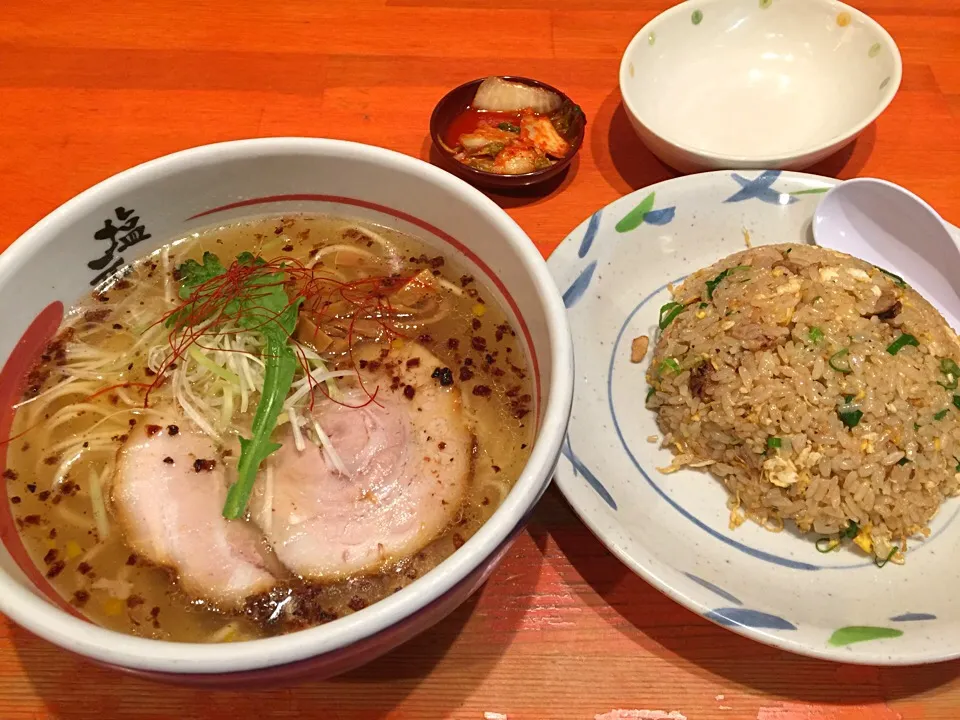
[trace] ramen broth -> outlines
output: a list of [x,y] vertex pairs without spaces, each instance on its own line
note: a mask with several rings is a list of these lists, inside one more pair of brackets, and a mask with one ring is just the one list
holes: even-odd
[[[144,637],[193,642],[237,641],[287,632],[345,616],[398,591],[451,555],[491,516],[511,488],[529,456],[535,429],[532,382],[525,352],[505,314],[478,280],[415,238],[390,229],[329,216],[298,215],[254,219],[208,229],[174,241],[139,262],[73,308],[27,380],[25,393],[16,413],[5,474],[12,512],[28,554],[65,600],[93,621],[108,628]],[[398,298],[413,286],[412,278],[435,282],[428,294],[407,296],[412,307],[424,307],[420,317],[382,320],[389,302],[372,311],[363,297],[306,302],[314,311],[326,301],[335,317],[317,320],[319,343],[299,325],[290,346],[314,354],[332,371],[365,372],[414,347],[439,361],[430,378],[460,395],[464,422],[472,438],[466,488],[442,529],[403,557],[390,557],[378,566],[333,579],[307,580],[284,566],[245,506],[242,518],[226,522],[247,524],[258,539],[258,553],[276,583],[235,605],[213,602],[183,588],[177,571],[135,551],[127,540],[132,527],[119,521],[115,502],[120,448],[177,424],[180,434],[202,433],[178,401],[177,365],[194,394],[221,387],[213,374],[202,383],[206,365],[196,355],[223,359],[199,339],[190,347],[174,342],[167,318],[190,302],[179,295],[182,274],[177,270],[188,258],[203,263],[204,252],[215,254],[225,266],[246,251],[279,268],[298,267],[299,276],[285,279],[287,294],[294,295],[306,277],[320,277],[332,287],[367,288],[369,296]],[[249,435],[259,390],[247,382],[247,408],[227,389],[195,398],[192,406],[218,434],[216,461],[228,479],[237,479],[238,435]],[[352,376],[333,378],[309,389],[319,403],[336,402],[325,397],[361,397],[368,408],[399,386],[414,405],[420,400],[402,384],[411,359],[384,375],[368,375],[363,389]],[[221,346],[241,354],[258,353],[254,328]],[[271,438],[290,443],[293,419],[281,416]],[[308,450],[331,458],[318,434],[310,446],[311,423],[302,425]],[[280,454],[280,450],[260,465],[257,483]],[[225,377],[238,368],[228,356],[221,370]],[[310,408],[300,409],[297,427]],[[261,347],[260,365],[269,361]]]

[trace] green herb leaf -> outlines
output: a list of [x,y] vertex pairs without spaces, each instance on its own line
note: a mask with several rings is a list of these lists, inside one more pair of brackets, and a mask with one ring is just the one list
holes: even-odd
[[497,127],[501,130],[514,133],[520,133],[520,128],[512,123],[506,122],[500,122]]
[[859,530],[859,525],[854,521],[850,519],[846,528],[842,531],[842,536],[848,539],[852,539],[858,534]]
[[824,336],[824,332],[820,328],[816,327],[812,327],[808,332],[808,337],[811,343],[816,344],[823,340]]
[[960,395],[954,395],[953,398],[953,404],[956,408],[960,409]]
[[685,306],[677,302],[669,302],[661,307],[659,317],[659,326],[660,330],[666,329],[680,313],[684,310]]
[[944,409],[934,414],[934,420],[938,421],[943,419],[949,413],[948,409]]
[[782,447],[782,439],[778,437],[768,437],[767,441],[767,445],[768,449],[778,449]]
[[843,348],[835,353],[829,358],[828,363],[832,369],[843,374],[848,374],[852,373],[848,358],[849,352],[848,348]]
[[645,402],[649,402],[652,396],[653,397],[656,392],[656,390],[654,387],[650,387],[646,395]]
[[900,466],[903,466],[909,463],[910,461],[907,457],[903,457],[896,463]]
[[892,355],[896,355],[900,350],[906,346],[919,346],[919,341],[912,335],[903,333],[887,347],[887,352]]

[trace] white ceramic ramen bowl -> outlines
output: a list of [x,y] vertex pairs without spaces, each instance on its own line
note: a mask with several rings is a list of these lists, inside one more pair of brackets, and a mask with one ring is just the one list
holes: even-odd
[[[155,677],[203,684],[231,684],[278,680],[305,673],[316,679],[346,671],[389,650],[440,620],[484,582],[550,481],[568,419],[572,394],[572,349],[563,303],[537,250],[522,229],[488,198],[457,178],[422,161],[380,148],[334,140],[280,138],[238,141],[195,148],[143,164],[100,183],[60,207],[23,235],[0,258],[0,432],[6,439],[21,378],[59,323],[63,310],[91,290],[98,273],[87,264],[103,256],[105,243],[93,236],[120,213],[134,210],[143,228],[140,242],[113,254],[107,267],[130,261],[195,228],[255,215],[305,211],[355,217],[411,233],[450,257],[455,256],[498,299],[523,337],[537,385],[538,432],[530,460],[504,503],[484,526],[448,559],[402,591],[349,616],[315,628],[273,638],[226,644],[188,644],[142,639],[101,628],[77,615],[56,593],[26,555],[13,521],[5,486],[0,504],[0,611],[25,628],[66,649],[103,663]],[[0,445],[0,463],[5,467],[6,443]]]
[[674,6],[645,25],[629,44],[621,61],[619,83],[627,115],[640,137],[663,162],[684,172],[720,169],[780,168],[799,169],[810,165],[847,145],[889,105],[901,82],[902,63],[899,50],[888,32],[863,12],[834,0],[692,0]]

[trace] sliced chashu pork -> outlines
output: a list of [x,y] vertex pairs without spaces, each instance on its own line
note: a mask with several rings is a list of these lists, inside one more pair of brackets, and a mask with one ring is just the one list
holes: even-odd
[[[252,507],[252,518],[263,530],[278,559],[293,572],[311,580],[332,580],[359,572],[375,570],[385,562],[413,554],[438,536],[458,513],[472,471],[474,439],[463,412],[459,389],[454,385],[443,386],[432,374],[443,364],[422,346],[410,343],[366,367],[381,365],[374,371],[363,371],[368,390],[378,386],[376,401],[361,408],[344,407],[318,395],[313,412],[346,470],[346,475],[337,471],[329,455],[310,443],[301,453],[288,435],[270,461],[270,472],[260,471]],[[348,391],[343,403],[356,406],[366,402],[368,397],[357,388]]]
[[139,555],[177,572],[180,584],[187,593],[227,606],[241,606],[246,596],[267,590],[275,584],[275,577],[267,570],[258,546],[262,538],[253,526],[244,521],[227,521],[221,515],[226,496],[225,472],[212,440],[202,434],[173,426],[146,425],[133,432],[118,454],[118,472],[112,491],[113,508],[123,528],[128,544]]

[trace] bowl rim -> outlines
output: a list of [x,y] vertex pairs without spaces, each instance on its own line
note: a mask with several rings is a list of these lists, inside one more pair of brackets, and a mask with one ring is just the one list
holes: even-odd
[[[893,57],[894,66],[890,81],[872,110],[865,118],[848,129],[814,145],[800,146],[777,154],[757,155],[743,155],[713,152],[684,142],[667,132],[662,132],[646,122],[626,88],[629,78],[629,65],[638,45],[647,42],[648,34],[668,18],[689,11],[689,6],[683,2],[660,13],[642,27],[629,42],[621,58],[619,70],[619,87],[622,100],[627,112],[648,131],[666,143],[686,153],[719,162],[744,166],[751,164],[760,167],[788,160],[816,154],[855,137],[882,114],[890,104],[897,93],[902,81],[902,57],[898,46],[889,32],[878,22],[864,12],[839,0],[806,0],[805,7],[809,8],[816,2],[822,7],[834,9],[847,13],[874,29]],[[699,0],[702,6],[721,4],[730,0]]]
[[415,614],[453,588],[492,555],[522,521],[551,480],[573,399],[572,343],[563,302],[539,251],[519,225],[491,199],[459,178],[417,158],[372,145],[324,138],[277,137],[237,140],[194,147],[154,159],[111,176],[62,204],[24,233],[0,255],[0,280],[33,257],[39,247],[67,230],[76,216],[119,195],[131,182],[142,186],[168,175],[231,160],[306,155],[375,161],[401,173],[416,175],[459,196],[485,214],[515,248],[521,265],[526,269],[546,316],[547,348],[540,362],[551,367],[551,380],[541,393],[542,419],[530,457],[509,495],[493,515],[459,550],[405,589],[349,616],[321,626],[269,638],[227,644],[183,643],[142,638],[111,630],[70,615],[16,581],[7,572],[0,572],[0,612],[29,631],[59,646],[105,663],[138,670],[175,674],[215,674],[257,670],[298,662],[343,648],[374,635]]
[[455,163],[468,176],[487,183],[492,179],[497,179],[506,184],[519,184],[526,179],[525,185],[533,184],[541,177],[546,180],[570,164],[581,148],[586,136],[587,119],[584,113],[581,130],[571,142],[570,152],[551,166],[530,172],[518,174],[501,174],[489,172],[459,163],[445,147],[442,141],[441,130],[438,126],[438,112],[451,95],[472,85],[481,83],[489,77],[496,77],[542,88],[555,93],[564,99],[580,107],[571,97],[561,90],[545,82],[530,77],[515,75],[489,75],[462,83],[448,91],[435,105],[430,117],[429,126],[432,144],[444,158]]

